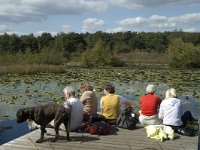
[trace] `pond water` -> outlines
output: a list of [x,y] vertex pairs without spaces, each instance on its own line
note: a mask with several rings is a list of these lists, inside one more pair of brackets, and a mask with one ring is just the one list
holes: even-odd
[[[165,96],[165,92],[169,87],[173,87],[177,90],[178,94],[183,101],[188,102],[198,107],[199,107],[200,95],[200,70],[150,70],[140,69],[136,70],[132,69],[123,69],[117,68],[119,69],[68,69],[66,73],[60,74],[52,74],[52,73],[36,75],[7,75],[1,76],[0,81],[0,128],[3,121],[7,120],[12,120],[16,119],[16,111],[20,108],[30,106],[35,106],[43,104],[52,102],[63,103],[64,99],[63,94],[63,90],[65,86],[70,85],[74,86],[77,91],[77,95],[81,94],[78,89],[81,82],[86,81],[90,82],[94,86],[97,95],[99,99],[103,94],[103,87],[106,82],[110,82],[114,84],[116,91],[116,93],[122,95],[132,101],[139,101],[140,97],[145,94],[145,89],[148,84],[155,84],[157,88],[156,94],[160,96],[163,100]],[[17,126],[14,123],[13,126]]]
[[0,126],[4,128],[10,127],[12,128],[7,129],[3,129],[5,130],[1,132],[0,135],[0,145],[8,142],[13,139],[17,138],[25,134],[30,132],[28,128],[28,126],[27,122],[26,122],[19,124],[16,123],[16,120],[4,120],[6,121],[1,121],[1,125]]

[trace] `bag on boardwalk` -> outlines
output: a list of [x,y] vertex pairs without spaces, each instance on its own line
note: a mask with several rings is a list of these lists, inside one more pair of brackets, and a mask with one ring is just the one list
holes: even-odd
[[184,128],[179,128],[177,132],[182,135],[189,136],[195,136],[199,135],[199,126],[198,122],[190,121],[189,120]]
[[138,121],[138,115],[134,112],[132,108],[128,107],[123,110],[122,111],[119,116],[117,120],[117,125],[118,127],[131,130],[135,128]]
[[90,134],[102,135],[106,135],[110,134],[111,128],[110,123],[107,121],[105,119],[102,115],[98,115],[94,117],[93,117],[88,124],[88,125],[87,129]]
[[90,134],[102,135],[106,135],[110,134],[111,128],[110,124],[104,121],[98,121],[96,122],[90,123],[88,127],[88,130]]

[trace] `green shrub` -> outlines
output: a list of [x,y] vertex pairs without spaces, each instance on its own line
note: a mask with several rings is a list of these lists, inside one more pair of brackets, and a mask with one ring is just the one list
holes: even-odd
[[191,67],[192,68],[196,68],[200,67],[200,46],[194,46],[193,44],[189,43],[185,43],[181,40],[183,39],[176,39],[169,45],[168,52],[169,60],[169,64],[171,67],[182,68],[187,68]]
[[58,65],[63,63],[64,61],[64,57],[63,52],[57,51],[54,49],[43,48],[42,50],[36,58],[37,61],[35,62],[38,62],[40,64],[45,64]]
[[83,52],[81,56],[81,65],[85,67],[89,67],[96,66],[94,64],[93,57],[94,57],[92,52],[89,50],[87,50]]
[[112,49],[109,44],[107,44],[101,40],[99,40],[95,45],[93,49],[85,51],[82,55],[81,58],[82,65],[88,67],[97,66],[95,67],[110,66],[122,66],[123,64],[123,62],[118,59],[114,54],[112,50]]

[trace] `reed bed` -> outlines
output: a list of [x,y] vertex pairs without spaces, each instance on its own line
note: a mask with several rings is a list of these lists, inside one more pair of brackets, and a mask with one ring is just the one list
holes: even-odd
[[0,74],[20,74],[18,75],[25,74],[30,74],[47,73],[63,73],[65,72],[65,68],[64,65],[54,65],[38,64],[26,64],[22,65],[18,64],[16,65],[4,65],[0,66]]

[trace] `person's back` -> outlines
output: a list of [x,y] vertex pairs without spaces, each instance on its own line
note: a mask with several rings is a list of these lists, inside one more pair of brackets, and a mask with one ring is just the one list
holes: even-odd
[[[75,91],[72,87],[68,86],[63,90],[64,92],[65,101],[63,105],[66,107],[70,107],[71,109],[71,113],[70,128],[69,126],[68,131],[73,131],[79,127],[81,126],[83,118],[83,105],[81,101],[79,99],[75,98]],[[60,128],[63,129],[61,124]]]
[[120,103],[119,96],[114,94],[109,94],[103,97],[102,98],[101,102],[102,108],[102,115],[107,119],[114,120],[118,118],[120,111]]
[[176,98],[168,98],[164,100],[163,100],[160,106],[159,114],[159,118],[163,119],[163,124],[175,126],[179,126],[183,124],[182,123],[181,119],[182,115],[181,100],[180,100]]
[[155,90],[156,90],[154,85],[150,84],[149,84],[146,89],[146,92],[147,94],[141,97],[140,102],[140,106],[141,106],[139,119],[141,124],[144,125],[154,125],[159,124],[161,123],[158,117],[158,111],[161,101],[160,97],[159,97],[155,95],[154,96]]
[[121,110],[121,105],[125,105],[129,107],[133,107],[132,106],[131,102],[121,96],[115,94],[115,90],[114,86],[113,86],[109,84],[110,85],[106,85],[104,89],[104,95],[106,95],[102,97],[100,101],[100,104],[102,115],[111,122],[114,123],[116,123],[116,121],[120,114]]
[[71,118],[69,131],[72,131],[79,127],[82,123],[83,117],[83,107],[84,107],[82,103],[79,99],[75,98],[70,98],[67,100],[68,101],[64,103],[64,106],[66,105],[65,103],[67,103],[67,105],[71,105]]
[[195,125],[195,120],[197,119],[194,119],[191,112],[190,111],[182,112],[182,107],[181,100],[177,98],[176,91],[174,88],[171,88],[166,91],[166,97],[162,102],[160,106],[159,114],[159,118],[163,120],[163,124],[166,125],[171,126],[175,132],[182,135],[193,136],[199,134],[199,131],[194,129],[195,128],[186,127],[188,123],[189,123],[193,122]]
[[80,99],[84,105],[84,112],[93,116],[97,114],[98,103],[98,99],[93,91],[85,91],[82,95]]
[[[64,91],[64,96],[65,100],[63,104],[64,107],[72,109],[71,110],[71,115],[69,124],[68,129],[69,132],[74,131],[82,125],[83,115],[83,105],[81,101],[79,99],[75,98],[75,90],[70,86],[68,86],[64,88],[63,93]],[[64,124],[61,124],[59,128],[62,130],[65,130],[65,128]],[[54,126],[54,121],[55,120],[51,121],[50,125]]]
[[81,95],[80,99],[84,106],[84,115],[83,120],[84,122],[88,122],[90,118],[96,115],[97,114],[98,104],[98,99],[96,95],[93,90],[92,85],[91,87],[89,83],[82,82],[84,83],[81,83],[80,88],[80,92],[81,90],[82,96]]
[[149,94],[146,95],[141,97],[140,103],[141,107],[141,114],[147,116],[151,116],[157,114],[157,111],[161,102],[160,98],[159,97],[149,93]]

